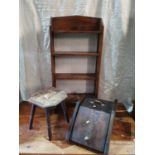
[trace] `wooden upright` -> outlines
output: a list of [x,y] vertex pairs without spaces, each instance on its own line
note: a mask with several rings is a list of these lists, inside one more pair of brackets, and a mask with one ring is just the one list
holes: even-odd
[[[104,27],[103,26],[102,20],[101,18],[97,18],[81,16],[66,16],[64,17],[57,17],[51,18],[50,34],[51,40],[51,56],[52,74],[52,78],[53,82],[52,83],[55,88],[56,86],[56,80],[60,79],[63,80],[95,80],[94,93],[90,95],[92,95],[96,97],[98,96],[99,82],[100,71],[101,61],[102,52],[103,36],[103,31]],[[72,33],[72,34],[76,33],[80,33],[97,34],[97,51],[92,52],[72,51],[64,51],[66,52],[59,51],[55,51],[54,44],[55,34],[58,33],[64,33],[64,37],[66,32],[67,33]],[[91,73],[84,73],[86,74],[80,73],[56,73],[56,69],[55,62],[56,57],[65,57],[69,56],[88,57],[90,56],[96,58],[96,66],[95,73],[89,74]]]

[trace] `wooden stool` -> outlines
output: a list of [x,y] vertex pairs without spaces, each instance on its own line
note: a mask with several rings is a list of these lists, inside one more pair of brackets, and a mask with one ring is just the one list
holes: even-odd
[[52,139],[52,135],[50,123],[49,111],[50,109],[54,109],[57,105],[61,104],[62,109],[63,111],[64,117],[67,122],[69,122],[69,119],[66,111],[65,100],[67,98],[67,94],[63,91],[56,90],[55,88],[50,88],[48,89],[39,91],[31,96],[29,100],[28,98],[28,102],[32,104],[31,112],[30,114],[29,129],[32,129],[33,125],[33,121],[35,112],[35,110],[37,106],[43,108],[45,111],[46,121],[48,132],[48,136],[50,141]]

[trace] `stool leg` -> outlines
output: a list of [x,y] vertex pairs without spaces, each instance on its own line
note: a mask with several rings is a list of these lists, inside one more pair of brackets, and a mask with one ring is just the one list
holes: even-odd
[[48,108],[45,108],[46,121],[48,133],[48,137],[51,142],[52,136],[50,123],[49,110]]
[[69,118],[67,113],[66,108],[65,102],[62,102],[61,105],[63,111],[64,117],[67,122],[68,124],[69,122]]
[[32,104],[31,109],[30,118],[29,125],[29,129],[32,129],[33,125],[33,121],[36,107],[36,105]]

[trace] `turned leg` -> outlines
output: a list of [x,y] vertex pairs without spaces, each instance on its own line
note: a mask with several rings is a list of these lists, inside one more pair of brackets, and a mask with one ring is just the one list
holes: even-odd
[[33,125],[33,121],[36,107],[36,105],[32,104],[30,116],[29,127],[29,129],[32,129]]
[[64,116],[64,117],[67,122],[68,124],[69,122],[69,118],[67,113],[66,108],[65,102],[62,102],[61,105]]
[[51,142],[52,136],[51,128],[50,124],[50,120],[49,109],[47,108],[45,108],[46,121],[48,133],[48,137]]

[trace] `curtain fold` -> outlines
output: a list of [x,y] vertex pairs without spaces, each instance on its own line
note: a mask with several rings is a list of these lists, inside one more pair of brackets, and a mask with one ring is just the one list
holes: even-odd
[[[134,47],[134,24],[135,26],[134,19],[135,4],[134,0],[91,0],[84,1],[82,0],[36,0],[21,0],[20,3],[20,71],[20,90],[21,98],[24,100],[28,98],[30,94],[39,89],[51,86],[52,82],[51,75],[50,50],[49,47],[50,40],[49,35],[49,26],[51,17],[59,16],[82,15],[84,16],[101,17],[103,20],[105,28],[104,31],[104,43],[102,59],[102,63],[100,79],[99,92],[99,98],[110,100],[117,98],[119,101],[124,103],[129,111],[130,109],[132,100],[134,99],[135,87],[134,79],[135,75],[134,70],[135,59],[134,58],[135,54]],[[69,83],[66,84],[61,81],[63,86],[69,86],[68,91],[75,84]],[[85,64],[94,63],[86,60],[81,60],[81,64]],[[67,59],[68,65],[72,66],[73,61]],[[91,84],[86,82],[81,85],[89,85]],[[76,87],[80,86],[80,82],[77,82]],[[92,89],[87,87],[82,88],[87,90],[87,88]],[[76,88],[80,91],[81,91],[81,88]],[[64,48],[68,45],[64,44]],[[70,40],[71,45],[73,40]],[[64,60],[64,65],[66,63]]]

